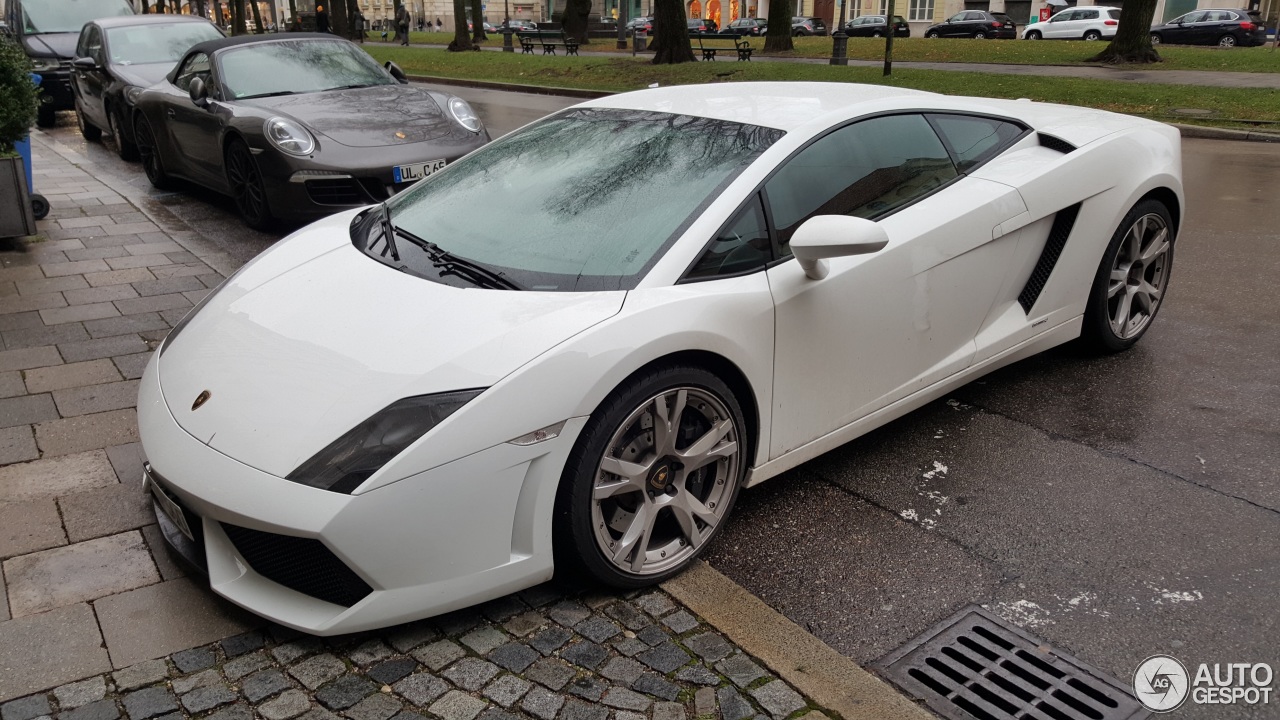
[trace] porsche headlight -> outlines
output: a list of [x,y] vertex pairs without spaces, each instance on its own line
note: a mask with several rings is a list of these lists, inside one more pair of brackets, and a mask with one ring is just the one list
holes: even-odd
[[130,86],[125,90],[124,95],[129,105],[133,105],[136,104],[138,97],[143,93],[143,88],[138,86]]
[[60,65],[58,58],[52,57],[31,57],[32,67],[32,72],[39,73],[52,71],[58,69]]
[[480,132],[481,128],[481,121],[467,102],[457,97],[452,97],[449,102],[449,109],[454,118],[465,128],[474,133]]
[[315,148],[315,141],[311,134],[297,122],[286,118],[274,117],[266,121],[264,127],[265,134],[271,143],[284,152],[293,155],[303,156],[311,154]]
[[349,494],[375,472],[415,441],[483,391],[483,389],[466,390],[405,398],[386,407],[339,438],[291,472],[286,479],[320,489]]

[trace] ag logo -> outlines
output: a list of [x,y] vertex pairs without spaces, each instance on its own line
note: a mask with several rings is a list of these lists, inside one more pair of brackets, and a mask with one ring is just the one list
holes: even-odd
[[1135,671],[1133,683],[1137,699],[1148,709],[1158,713],[1168,712],[1180,707],[1187,698],[1189,687],[1189,677],[1186,669],[1181,662],[1170,656],[1164,655],[1154,655],[1143,661]]

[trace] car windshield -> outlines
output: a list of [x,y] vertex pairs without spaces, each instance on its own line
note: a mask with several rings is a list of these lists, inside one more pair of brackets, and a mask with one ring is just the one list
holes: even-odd
[[166,24],[153,24],[107,28],[106,33],[111,63],[125,65],[155,63],[174,64],[196,43],[223,36],[212,24],[205,22],[185,22]]
[[[565,111],[486,146],[387,202],[392,224],[441,247],[449,253],[484,266],[525,289],[547,292],[632,289],[665,249],[740,172],[784,134],[779,130],[720,120],[637,110],[579,108]],[[403,239],[397,249],[405,270],[444,281],[449,274]],[[388,261],[376,245],[365,248],[372,256]],[[353,242],[362,248],[370,241],[353,234]]]
[[24,32],[29,34],[74,32],[78,34],[86,23],[101,18],[132,15],[134,11],[122,0],[47,0],[43,2],[27,2],[22,5]]
[[[307,39],[267,42],[228,48],[221,53],[219,59],[221,80],[231,97],[238,99],[284,94],[319,92],[338,88],[393,84],[395,80],[368,55],[348,41]],[[262,72],[263,67],[271,68],[271,72]]]

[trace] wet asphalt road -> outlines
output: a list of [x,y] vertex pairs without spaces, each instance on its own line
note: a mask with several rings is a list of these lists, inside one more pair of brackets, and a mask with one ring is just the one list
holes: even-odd
[[[1280,670],[1280,291],[1280,204],[1273,191],[1280,174],[1280,146],[1191,139],[1183,142],[1188,208],[1177,246],[1171,288],[1159,317],[1137,348],[1103,359],[1063,348],[998,371],[933,404],[741,496],[733,521],[708,556],[712,565],[857,662],[868,665],[968,604],[984,605],[1063,650],[1128,682],[1137,663],[1153,653],[1171,653],[1193,669],[1197,663],[1268,662]],[[104,146],[84,146],[68,117],[50,134],[87,152],[97,172],[114,178],[184,219],[237,258],[248,259],[277,239],[242,227],[227,201],[195,189],[177,193],[152,192],[138,166],[122,163]],[[563,98],[450,88],[473,103],[495,137],[575,101]],[[1186,718],[1278,718],[1280,700],[1266,707],[1189,707],[1174,714]]]

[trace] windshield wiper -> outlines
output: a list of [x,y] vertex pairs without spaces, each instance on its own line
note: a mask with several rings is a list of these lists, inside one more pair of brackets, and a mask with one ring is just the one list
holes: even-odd
[[471,260],[454,255],[435,244],[395,225],[390,225],[393,232],[424,250],[431,259],[433,266],[443,275],[454,275],[469,281],[481,288],[508,290],[523,290],[524,288],[499,273]]
[[394,262],[399,262],[400,258],[394,236],[395,234],[394,227],[391,220],[389,208],[383,203],[381,222],[382,235],[386,245],[386,247],[381,254],[384,258],[389,252]]
[[279,91],[245,96],[237,98],[241,100],[246,99],[255,99],[297,94],[297,91],[285,90]]

